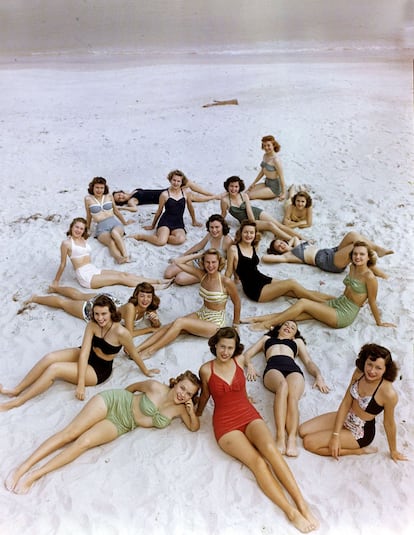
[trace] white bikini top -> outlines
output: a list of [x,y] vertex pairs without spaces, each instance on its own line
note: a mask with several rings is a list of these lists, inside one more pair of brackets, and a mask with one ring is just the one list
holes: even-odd
[[76,244],[71,236],[71,251],[70,258],[73,259],[81,258],[87,256],[89,256],[91,252],[91,248],[89,244],[85,241],[85,246],[81,246]]

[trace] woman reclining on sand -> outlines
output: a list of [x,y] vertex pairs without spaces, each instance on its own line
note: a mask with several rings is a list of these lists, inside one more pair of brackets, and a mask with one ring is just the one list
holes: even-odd
[[[37,480],[55,470],[71,462],[90,449],[110,442],[122,435],[138,427],[163,429],[169,425],[174,418],[180,418],[189,430],[196,432],[199,428],[199,420],[195,413],[194,405],[200,385],[198,377],[190,371],[186,371],[174,379],[170,379],[169,386],[154,380],[148,380],[132,384],[124,390],[120,389],[105,390],[94,396],[74,419],[63,429],[46,440],[18,467],[6,478],[5,487],[16,494],[26,494]],[[62,450],[41,467],[29,472],[34,465],[62,448]],[[133,394],[140,391],[139,395]]]

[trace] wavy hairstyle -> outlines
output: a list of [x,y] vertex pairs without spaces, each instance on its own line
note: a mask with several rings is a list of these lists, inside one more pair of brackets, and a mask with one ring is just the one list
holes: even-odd
[[368,255],[368,260],[367,265],[368,267],[373,266],[376,264],[377,258],[376,254],[373,249],[369,247],[369,245],[365,242],[360,240],[353,243],[353,247],[349,254],[349,257],[352,263],[352,257],[355,247],[364,247],[367,249]]
[[182,178],[182,182],[181,186],[187,186],[188,182],[188,178],[186,176],[181,170],[176,169],[171,171],[170,171],[167,176],[167,179],[170,183],[173,176],[176,175]]
[[72,232],[73,226],[77,223],[82,223],[85,227],[84,231],[82,235],[82,238],[86,239],[88,238],[87,223],[86,219],[82,217],[76,217],[78,218],[74,218],[70,224],[68,231],[66,233],[67,236],[72,236]]
[[[285,322],[284,323],[276,325],[269,330],[265,335],[265,336],[269,336],[272,338],[278,338],[279,334],[281,328]],[[305,339],[301,334],[298,328],[298,323],[294,320],[286,320],[295,323],[296,327],[296,332],[294,336],[294,339],[301,338],[306,345],[306,341]]]
[[395,381],[398,373],[398,367],[394,360],[393,362],[392,356],[389,350],[382,346],[378,345],[374,343],[370,343],[362,346],[360,350],[357,358],[355,362],[356,367],[363,372],[365,364],[367,360],[375,361],[380,358],[384,359],[386,369],[384,373],[383,378],[391,382]]
[[187,370],[182,373],[175,378],[170,378],[169,383],[169,388],[173,388],[177,384],[185,379],[189,380],[193,385],[197,387],[197,391],[191,398],[194,405],[196,405],[198,401],[198,394],[201,387],[201,382],[198,376],[191,371]]
[[111,320],[114,322],[121,322],[121,314],[118,310],[114,302],[111,298],[106,295],[102,294],[97,296],[94,301],[92,308],[91,321],[97,323],[94,316],[94,311],[97,306],[103,307],[107,306],[111,316]]
[[251,221],[247,219],[246,219],[241,222],[241,223],[235,234],[234,242],[236,245],[242,241],[242,233],[243,229],[247,226],[251,226],[255,228],[255,238],[252,244],[254,248],[255,246],[256,248],[259,243],[261,238],[261,234],[257,231],[257,226],[255,221]]
[[105,186],[104,191],[104,195],[108,194],[109,190],[106,179],[102,177],[94,177],[88,186],[88,193],[91,195],[95,194],[94,193],[94,185],[97,184],[102,184]]
[[217,257],[219,264],[218,269],[219,273],[224,267],[227,261],[223,258],[218,250],[214,248],[210,248],[204,252],[200,259],[200,263],[201,267],[205,270],[204,265],[205,257],[208,255],[214,255]]
[[305,207],[307,208],[312,206],[312,198],[308,192],[306,191],[299,191],[292,197],[291,201],[292,205],[295,205],[296,199],[299,197],[303,197],[306,199],[306,203]]
[[244,191],[245,187],[245,183],[244,182],[240,177],[236,176],[229,176],[231,177],[227,178],[223,184],[224,187],[227,192],[229,187],[229,186],[231,183],[238,182],[239,184],[239,190],[240,192]]
[[236,329],[232,327],[223,327],[219,328],[213,336],[209,338],[208,343],[211,353],[216,357],[216,346],[220,340],[224,338],[229,339],[235,339],[235,350],[231,358],[238,356],[242,353],[244,349],[244,345],[240,341],[240,337]]
[[221,214],[212,214],[208,219],[206,223],[206,227],[207,231],[209,231],[209,227],[211,223],[215,222],[219,222],[222,226],[222,231],[224,236],[230,233],[230,228],[228,224]]
[[150,283],[146,282],[142,282],[137,285],[127,303],[131,303],[135,306],[139,305],[138,304],[138,295],[140,292],[150,294],[152,294],[152,298],[151,303],[147,306],[147,311],[154,311],[158,309],[160,304],[160,299],[155,293],[155,289]]
[[269,141],[272,142],[274,151],[277,152],[279,152],[281,147],[279,143],[276,140],[273,135],[265,135],[267,136],[263,136],[261,140],[261,148],[264,149],[264,143],[269,142]]

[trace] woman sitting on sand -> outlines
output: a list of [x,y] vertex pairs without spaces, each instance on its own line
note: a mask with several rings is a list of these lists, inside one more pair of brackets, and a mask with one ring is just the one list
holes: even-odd
[[[122,304],[113,296],[109,294],[86,294],[81,292],[74,288],[57,286],[49,288],[49,292],[60,294],[59,296],[49,295],[46,296],[34,295],[25,303],[34,303],[60,309],[80,319],[83,319],[88,322],[92,319],[92,313],[93,305],[98,295],[108,295],[116,304],[120,313],[125,326],[133,337],[153,332],[161,326],[157,311],[159,307],[160,300],[151,284],[145,282],[137,285],[127,303]],[[137,329],[137,323],[144,319],[150,323],[150,327],[141,327]]]
[[[330,248],[320,249],[316,246],[306,241],[301,241],[296,238],[292,238],[288,241],[276,239],[271,242],[267,251],[267,254],[262,256],[262,261],[268,263],[296,263],[316,266],[320,269],[327,272],[338,273],[343,272],[352,260],[350,255],[354,245],[358,241],[363,241],[380,257],[394,253],[392,250],[388,250],[376,244],[357,232],[352,231],[347,233],[341,241],[338,246]],[[388,277],[376,267],[376,260],[374,256],[369,266],[375,275],[384,278]]]
[[[73,461],[89,449],[111,442],[120,436],[138,427],[163,429],[169,425],[174,418],[180,418],[189,430],[196,432],[199,428],[199,420],[195,413],[194,406],[200,385],[198,377],[188,370],[169,382],[169,386],[154,380],[148,380],[132,384],[124,390],[120,389],[105,390],[95,395],[72,421],[63,429],[46,440],[18,467],[6,478],[5,485],[8,490],[18,494],[27,493],[35,482],[45,475]],[[28,473],[33,466],[64,447],[64,449],[40,467]],[[133,394],[140,391],[139,395]]]
[[[224,260],[216,249],[210,249],[205,252],[180,257],[174,261],[182,270],[198,278],[200,283],[199,294],[203,301],[202,309],[178,318],[168,325],[162,327],[136,348],[142,359],[150,358],[154,353],[172,342],[183,332],[207,338],[213,335],[216,330],[224,325],[226,320],[225,315],[226,304],[229,296],[233,304],[233,324],[239,324],[240,319],[240,299],[234,282],[219,273],[224,268]],[[196,259],[200,259],[201,268],[195,268],[192,262]]]
[[90,229],[93,221],[96,224],[95,235],[99,242],[107,246],[111,255],[119,264],[129,262],[125,244],[123,239],[124,233],[124,227],[121,225],[127,225],[132,222],[125,219],[118,209],[109,191],[106,179],[102,177],[95,177],[90,183],[88,187],[88,194],[84,199],[86,212],[87,229]]
[[[113,191],[112,195],[115,203],[122,210],[133,212],[137,212],[139,205],[143,205],[158,204],[160,195],[168,188],[158,189],[148,189],[138,188],[126,193],[124,190]],[[220,198],[220,196],[212,194],[194,182],[189,180],[185,177],[181,185],[188,188],[193,192],[200,194],[198,195],[192,195],[192,202],[206,202],[210,200],[215,200]]]
[[[280,145],[271,134],[263,137],[261,141],[261,147],[264,152],[263,160],[260,165],[261,169],[254,181],[249,187],[247,191],[249,195],[250,199],[275,199],[282,201],[285,197],[285,185],[282,167],[276,155],[280,150]],[[259,182],[264,176],[265,182]]]
[[385,327],[396,327],[391,323],[382,322],[376,300],[378,288],[378,282],[370,267],[375,258],[375,252],[364,241],[356,241],[353,246],[351,254],[351,263],[348,274],[343,281],[346,287],[345,291],[340,297],[323,302],[318,302],[308,298],[300,299],[283,312],[242,319],[242,322],[255,323],[254,330],[269,329],[274,325],[283,323],[288,320],[300,321],[315,319],[333,328],[343,328],[351,325],[363,305],[367,300],[377,325]]
[[171,281],[148,278],[129,273],[114,270],[100,269],[91,263],[91,247],[86,241],[88,237],[87,230],[87,221],[83,218],[75,218],[71,223],[67,233],[68,238],[61,243],[61,258],[60,265],[50,288],[55,291],[66,266],[67,257],[71,260],[75,273],[76,278],[80,285],[86,288],[95,289],[118,284],[130,287],[134,287],[141,282],[147,282],[154,285],[158,289],[167,287]]
[[80,400],[85,399],[85,387],[100,384],[107,380],[112,372],[113,360],[123,347],[145,375],[149,376],[159,373],[159,369],[147,369],[141,358],[136,351],[131,334],[120,322],[121,316],[117,309],[115,304],[108,296],[100,295],[94,301],[91,320],[86,326],[81,347],[71,348],[55,351],[44,356],[29,372],[17,386],[11,389],[7,389],[0,385],[0,393],[15,398],[7,402],[0,404],[0,411],[8,410],[22,405],[27,401],[47,390],[57,378],[76,385],[76,397]]
[[242,223],[236,233],[234,241],[236,245],[232,245],[229,250],[227,263],[226,276],[229,277],[236,273],[242,285],[244,292],[249,299],[258,302],[267,302],[281,296],[288,296],[300,298],[307,297],[316,301],[325,301],[331,297],[325,294],[315,291],[308,290],[301,286],[295,279],[279,280],[265,275],[258,270],[259,259],[256,252],[256,248],[260,240],[260,234],[257,233],[257,227],[256,222],[251,222],[245,219]]
[[186,178],[183,172],[178,170],[174,170],[169,173],[167,178],[171,186],[160,195],[158,209],[150,226],[144,226],[144,229],[149,230],[157,229],[155,234],[134,234],[127,237],[139,240],[143,240],[158,246],[162,246],[168,243],[174,245],[181,245],[186,239],[186,234],[183,217],[186,205],[190,214],[193,226],[201,226],[201,223],[197,222],[192,202],[191,194],[188,188],[184,187],[183,183]]
[[256,222],[259,231],[267,231],[271,232],[277,237],[289,240],[292,236],[301,237],[297,232],[280,223],[270,215],[261,209],[250,205],[249,194],[243,192],[245,185],[243,180],[236,176],[230,176],[224,183],[224,188],[228,193],[221,196],[221,212],[224,219],[228,212],[241,223],[243,221],[247,219],[252,222]]
[[377,452],[377,448],[370,446],[375,437],[375,417],[383,411],[384,415],[383,421],[389,447],[391,459],[395,461],[408,459],[397,450],[396,426],[394,413],[398,400],[398,396],[392,384],[397,376],[398,369],[388,349],[373,343],[364,345],[361,349],[355,364],[356,368],[352,376],[350,384],[340,405],[338,411],[321,415],[303,423],[298,430],[303,438],[304,448],[313,453],[324,456],[331,456],[337,459],[341,456],[348,455],[358,455]]
[[[291,523],[301,532],[310,532],[318,527],[318,522],[311,512],[300,491],[293,475],[276,445],[267,426],[247,397],[243,367],[246,363],[242,354],[243,348],[237,331],[229,326],[218,330],[208,341],[211,353],[216,357],[202,365],[199,372],[202,383],[202,390],[196,413],[200,417],[211,394],[214,401],[213,426],[216,439],[221,449],[229,455],[238,460],[251,470],[260,488],[269,499],[285,513]],[[294,505],[287,499],[286,492],[293,501]]]
[[[206,222],[207,234],[203,239],[183,254],[187,255],[207,250],[212,248],[217,249],[223,258],[227,258],[227,250],[233,241],[229,235],[229,226],[223,217],[219,214],[212,214]],[[166,269],[164,273],[165,278],[169,279],[174,278],[175,283],[182,286],[193,284],[200,282],[198,278],[182,270],[175,264],[171,263]],[[196,263],[194,267],[199,267]]]
[[291,228],[308,228],[312,226],[312,199],[308,192],[302,189],[297,192],[295,186],[290,186],[288,196],[288,201],[285,203],[283,224]]
[[297,356],[301,359],[307,370],[315,379],[313,386],[319,389],[323,393],[328,393],[329,389],[326,384],[319,369],[311,358],[306,348],[305,342],[298,329],[296,322],[286,321],[283,325],[278,325],[264,335],[252,346],[244,354],[247,365],[247,380],[256,380],[257,372],[249,361],[260,351],[264,352],[267,364],[263,374],[263,382],[265,387],[275,394],[274,398],[273,407],[276,430],[276,444],[281,453],[293,457],[298,455],[297,444],[297,439],[299,420],[299,401],[304,392],[305,384],[303,372],[294,360]]

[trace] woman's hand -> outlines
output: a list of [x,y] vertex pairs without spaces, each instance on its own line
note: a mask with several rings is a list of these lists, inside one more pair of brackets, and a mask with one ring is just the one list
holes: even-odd
[[333,457],[338,460],[339,459],[340,449],[340,440],[339,435],[332,435],[332,436],[328,444],[328,447],[332,457]]
[[153,230],[154,228],[154,226],[152,225],[145,225],[142,227],[146,230]]
[[256,381],[258,375],[254,367],[250,362],[247,366],[247,374],[246,374],[248,381]]
[[330,389],[326,384],[323,378],[321,377],[319,377],[315,379],[313,386],[313,388],[318,388],[318,390],[322,393],[329,393]]
[[391,452],[390,453],[391,457],[393,461],[397,462],[398,461],[407,461],[408,459],[406,456],[396,450]]
[[76,398],[82,401],[85,399],[85,387],[78,386],[76,390]]
[[387,327],[396,328],[397,326],[397,325],[392,323],[386,322],[381,322],[376,325],[383,327]]
[[160,370],[158,369],[148,369],[146,373],[144,374],[149,377],[153,377],[155,374],[159,374],[160,372]]
[[196,416],[195,411],[194,405],[191,398],[185,402],[185,408],[187,412],[190,416]]

